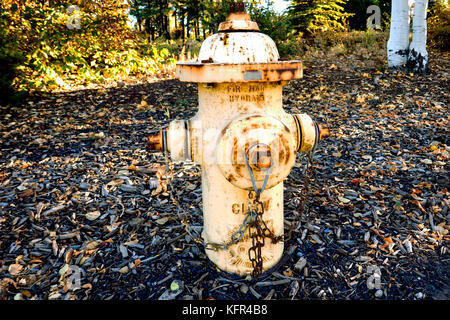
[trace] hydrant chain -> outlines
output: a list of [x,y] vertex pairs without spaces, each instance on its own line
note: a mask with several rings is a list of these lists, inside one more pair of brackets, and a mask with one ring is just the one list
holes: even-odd
[[291,226],[288,232],[284,237],[283,241],[287,242],[287,241],[291,239],[291,235],[294,230],[298,228],[298,224],[300,224],[305,210],[305,205],[310,195],[310,180],[313,170],[313,158],[316,150],[315,148],[306,154],[307,162],[304,172],[304,194],[303,199],[301,203],[301,206],[294,218],[294,221],[292,221]]
[[217,251],[222,250],[226,250],[232,245],[237,243],[243,238],[245,233],[251,224],[253,224],[256,219],[256,213],[252,211],[249,211],[245,217],[243,222],[237,231],[232,234],[231,237],[231,241],[227,243],[222,244],[214,243],[206,243],[204,247],[208,250],[212,250]]
[[266,144],[259,143],[252,146],[247,150],[245,158],[247,168],[249,171],[253,188],[255,192],[258,196],[265,190],[270,173],[271,170],[273,166],[272,156],[270,156],[270,165],[268,169],[267,167],[267,170],[263,184],[260,190],[257,188],[256,183],[252,169],[248,162],[248,158],[250,150],[261,145],[268,147]]

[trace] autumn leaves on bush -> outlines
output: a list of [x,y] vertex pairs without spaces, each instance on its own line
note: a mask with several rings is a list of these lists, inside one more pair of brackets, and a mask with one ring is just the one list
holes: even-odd
[[[133,74],[158,72],[166,64],[174,62],[167,49],[159,50],[153,46],[144,46],[139,40],[128,24],[128,8],[112,0],[97,2],[85,1],[73,10],[67,10],[71,6],[76,5],[77,1],[70,0],[53,1],[51,5],[47,2],[27,0],[25,1],[7,0],[0,5],[0,45],[0,60],[2,65],[9,64],[9,69],[6,73],[10,75],[9,79],[1,79],[5,82],[13,81],[12,86],[21,89],[48,89],[73,83],[99,82],[111,79],[117,80]],[[67,23],[75,14],[80,22],[72,28]]]

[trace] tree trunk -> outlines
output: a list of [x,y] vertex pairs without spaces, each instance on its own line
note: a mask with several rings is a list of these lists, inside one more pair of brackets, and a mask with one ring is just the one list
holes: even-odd
[[200,33],[199,26],[199,20],[198,17],[195,21],[195,37],[197,41],[199,38]]
[[177,19],[177,13],[175,10],[173,14],[174,20],[174,29],[176,30],[178,28]]
[[182,14],[180,19],[180,23],[182,28],[182,38],[184,44],[185,38],[185,19],[184,14]]
[[189,15],[187,16],[186,27],[186,38],[189,39],[190,37],[190,22]]
[[416,73],[422,73],[427,72],[428,68],[428,53],[426,49],[427,33],[427,16],[428,0],[416,0],[415,4],[413,20],[413,25],[412,29],[413,33],[412,41],[410,45],[407,65],[410,70]]
[[164,19],[165,23],[164,24],[165,29],[164,32],[164,36],[167,40],[171,40],[170,29],[170,21],[168,16],[166,15],[165,14]]
[[391,21],[389,40],[387,44],[387,50],[388,68],[395,69],[402,68],[407,62],[409,42],[409,33],[410,29],[409,22],[409,7],[408,0],[392,0]]

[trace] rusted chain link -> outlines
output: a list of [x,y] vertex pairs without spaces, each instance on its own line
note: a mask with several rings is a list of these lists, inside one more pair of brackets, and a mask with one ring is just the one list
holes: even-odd
[[301,204],[301,207],[296,217],[292,223],[290,229],[287,234],[277,236],[269,229],[263,219],[264,210],[264,206],[260,198],[260,193],[256,194],[255,204],[256,210],[256,220],[249,228],[249,236],[252,240],[252,246],[249,250],[249,260],[251,261],[253,269],[252,276],[255,279],[261,275],[263,271],[263,262],[261,250],[265,243],[265,238],[271,239],[273,244],[281,241],[286,242],[290,240],[293,232],[301,221],[306,203],[310,194],[309,188],[310,176],[312,172],[312,163],[315,149],[308,156],[308,162],[305,171],[305,191],[303,200]]
[[291,238],[293,231],[297,229],[301,223],[302,218],[305,211],[305,206],[309,199],[311,191],[310,188],[310,184],[311,178],[313,174],[313,156],[307,155],[307,162],[304,173],[304,179],[303,198],[300,203],[300,207],[297,211],[296,215],[295,215],[287,234],[284,235],[283,240],[284,242],[288,242]]

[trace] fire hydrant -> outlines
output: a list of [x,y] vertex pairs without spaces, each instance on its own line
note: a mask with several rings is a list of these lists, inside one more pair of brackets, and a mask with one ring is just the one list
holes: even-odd
[[201,165],[204,227],[202,234],[208,258],[222,270],[244,276],[251,274],[255,277],[276,265],[282,255],[284,247],[283,241],[275,241],[284,235],[283,206],[283,180],[287,177],[295,163],[297,152],[306,152],[313,150],[327,131],[305,114],[287,114],[282,107],[282,88],[289,80],[302,78],[302,61],[280,61],[276,45],[270,37],[259,32],[259,26],[249,18],[242,1],[233,5],[226,21],[219,25],[219,32],[207,38],[202,44],[197,62],[177,63],[177,76],[181,81],[198,83],[198,113],[189,120],[176,120],[156,135],[149,136],[149,148],[169,152],[173,161],[191,160]]

